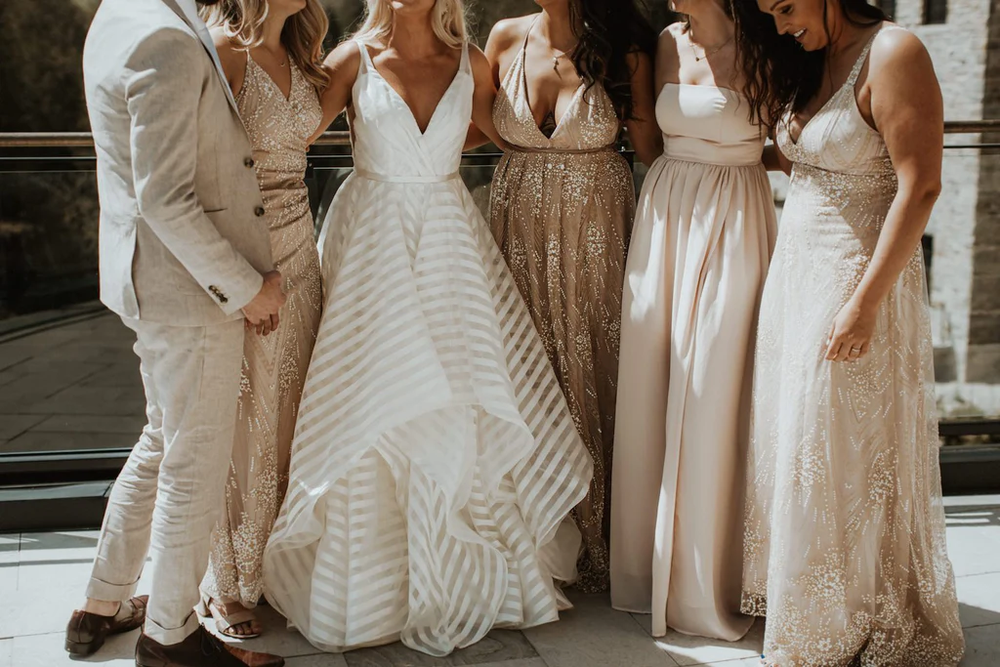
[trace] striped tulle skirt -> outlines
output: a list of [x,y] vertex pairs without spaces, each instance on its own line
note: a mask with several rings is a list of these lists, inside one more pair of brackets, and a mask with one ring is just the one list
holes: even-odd
[[574,578],[581,537],[567,514],[586,495],[593,465],[575,427],[539,337],[495,243],[468,191],[459,179],[435,183],[385,183],[356,174],[345,183],[332,206],[320,239],[325,301],[318,337],[307,377],[292,450],[289,489],[265,553],[265,585],[268,598],[313,645],[329,652],[398,641],[428,654],[443,655],[478,641],[493,627],[527,627],[553,621],[568,603],[558,586]]

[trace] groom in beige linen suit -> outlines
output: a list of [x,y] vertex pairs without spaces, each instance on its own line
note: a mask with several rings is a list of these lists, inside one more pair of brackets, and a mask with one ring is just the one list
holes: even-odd
[[[145,625],[136,648],[136,664],[142,667],[227,667],[282,664],[280,658],[228,648],[203,629],[193,609],[207,565],[211,531],[219,510],[231,455],[242,366],[244,322],[275,324],[284,298],[273,263],[251,148],[207,30],[198,16],[195,0],[103,0],[89,31],[83,58],[86,98],[95,142],[100,205],[100,268],[102,301],[134,331],[147,402],[148,423],[112,490],[84,607],[73,614],[66,635],[66,650],[81,657],[99,649],[107,636]],[[149,597],[132,598],[149,555],[152,569]]]

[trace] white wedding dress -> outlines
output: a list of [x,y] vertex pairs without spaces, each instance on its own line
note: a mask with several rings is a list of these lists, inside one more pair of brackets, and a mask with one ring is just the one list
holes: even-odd
[[305,387],[292,449],[289,489],[265,553],[264,570],[267,599],[314,645],[329,652],[398,641],[434,656],[477,642],[493,627],[527,627],[557,620],[559,609],[569,607],[556,582],[573,580],[581,537],[567,514],[586,495],[593,465],[575,427],[542,344],[490,232],[457,172],[471,116],[474,85],[466,49],[459,70],[423,134],[405,102],[378,73],[366,48],[359,44],[362,60],[353,93],[354,172],[334,200],[320,237],[325,307]]

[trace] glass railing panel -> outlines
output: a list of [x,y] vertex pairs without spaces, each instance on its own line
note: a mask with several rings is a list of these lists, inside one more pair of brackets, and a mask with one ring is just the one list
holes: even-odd
[[[134,335],[97,301],[97,203],[92,161],[81,159],[33,161],[26,170],[16,159],[0,158],[0,361],[0,456],[63,452],[68,457],[84,452],[131,448],[144,422],[143,392],[132,347]],[[1000,186],[994,194],[991,175],[998,166],[998,153],[971,148],[946,150],[943,191],[924,240],[930,289],[939,411],[948,425],[976,419],[1000,420],[1000,342],[992,338],[1000,329],[991,325],[1000,307],[1000,262],[989,256],[987,239],[997,239]],[[318,230],[338,190],[351,173],[351,158],[345,154],[312,156],[307,178]],[[479,154],[465,157],[460,173],[484,216],[488,216],[490,186],[497,155]],[[981,432],[945,437],[947,445],[995,444],[999,437]],[[786,177],[771,176],[777,207],[782,208],[787,190]],[[636,185],[640,188],[646,169],[636,164]]]
[[[995,149],[978,149],[976,136],[954,135],[948,137],[947,144],[970,146],[945,150],[941,193],[926,232],[925,245],[929,267],[929,286],[935,353],[938,406],[942,419],[1000,419],[1000,179],[1000,153]],[[948,439],[955,444],[1000,443],[1000,435],[977,435]]]

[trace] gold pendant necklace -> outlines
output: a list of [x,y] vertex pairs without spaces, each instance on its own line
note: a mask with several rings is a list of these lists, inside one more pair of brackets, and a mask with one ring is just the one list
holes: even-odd
[[702,47],[704,54],[700,56],[695,48],[693,40],[689,37],[689,45],[694,55],[697,62],[701,62],[718,53],[733,41],[733,36],[729,37],[727,40],[717,47],[711,50],[706,49]]
[[567,53],[558,53],[553,50],[554,54],[552,58],[553,64],[553,70],[558,72],[559,61],[563,58],[567,56]]

